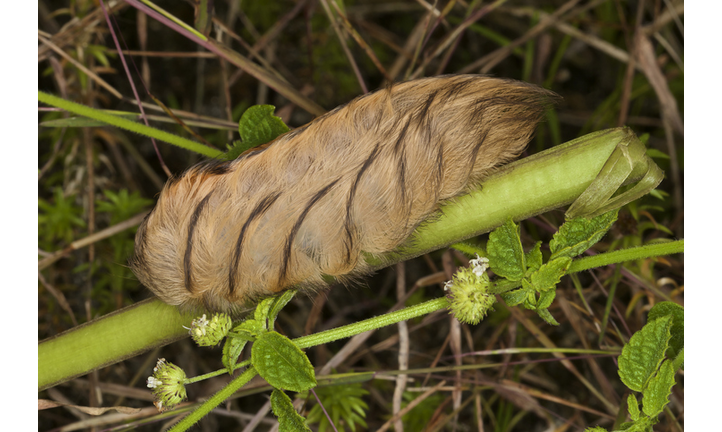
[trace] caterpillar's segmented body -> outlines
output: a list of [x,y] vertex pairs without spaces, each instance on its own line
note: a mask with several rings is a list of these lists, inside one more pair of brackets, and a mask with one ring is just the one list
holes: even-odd
[[228,310],[256,299],[294,286],[312,288],[324,286],[323,274],[345,281],[369,271],[360,253],[381,254],[401,245],[418,225],[438,209],[439,203],[461,194],[478,183],[491,169],[516,157],[523,151],[553,94],[526,83],[472,75],[456,75],[421,79],[398,84],[360,97],[299,128],[284,134],[271,143],[229,162],[212,162],[196,166],[166,184],[156,206],[138,230],[132,267],[141,282],[165,302],[174,305],[200,306],[213,310]]

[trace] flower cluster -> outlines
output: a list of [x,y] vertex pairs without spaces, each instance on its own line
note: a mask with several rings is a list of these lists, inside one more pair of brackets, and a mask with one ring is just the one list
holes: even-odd
[[210,321],[207,319],[205,314],[201,317],[193,320],[189,332],[193,340],[200,346],[216,346],[228,333],[232,326],[232,319],[226,314],[222,313],[213,315]]
[[159,411],[163,412],[168,409],[171,409],[184,400],[187,396],[184,384],[186,379],[185,373],[180,367],[167,362],[164,358],[160,358],[153,370],[153,375],[147,378],[147,387],[152,389],[155,399],[154,404]]
[[495,296],[488,291],[491,283],[486,272],[489,262],[488,258],[483,258],[476,255],[478,258],[470,260],[470,267],[460,269],[453,277],[451,281],[446,282],[445,287],[450,304],[449,308],[451,312],[460,322],[472,324],[478,324],[492,307],[496,300]]

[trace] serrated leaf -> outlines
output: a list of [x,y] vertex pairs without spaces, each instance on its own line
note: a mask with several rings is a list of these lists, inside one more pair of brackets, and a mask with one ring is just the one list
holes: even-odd
[[627,400],[628,404],[628,410],[630,417],[633,421],[637,421],[640,417],[640,412],[637,399],[635,395],[630,393]]
[[537,312],[540,317],[546,322],[551,325],[558,326],[559,324],[554,318],[548,310],[549,309],[537,309]]
[[244,144],[252,148],[270,142],[282,134],[289,131],[288,126],[278,117],[273,115],[275,108],[273,105],[256,105],[247,109],[242,116],[239,122],[239,132]]
[[279,432],[310,432],[310,430],[306,424],[305,420],[295,409],[289,396],[282,391],[275,388],[270,397],[273,413],[278,417],[279,423]]
[[261,335],[254,343],[252,349],[252,363],[264,379],[273,387],[299,392],[315,387],[316,382],[314,369],[306,355],[288,338],[274,331],[270,331]]
[[669,401],[669,397],[671,393],[671,389],[675,383],[675,373],[671,361],[665,360],[662,364],[657,373],[650,381],[648,387],[643,393],[643,410],[645,414],[652,418],[656,418],[663,410]]
[[668,343],[671,336],[670,331],[672,320],[672,316],[666,316],[647,323],[640,331],[636,332],[624,347],[618,361],[620,378],[625,385],[634,391],[643,392],[664,358]]
[[295,290],[288,290],[279,296],[275,297],[270,309],[268,316],[269,323],[268,328],[273,329],[275,321],[277,317],[280,312],[291,300],[295,295],[297,291]]
[[254,311],[254,319],[262,323],[265,329],[266,327],[266,323],[270,310],[274,303],[276,298],[274,297],[267,297],[259,302],[256,307]]
[[565,257],[562,257],[553,259],[540,267],[539,270],[531,274],[529,278],[531,285],[534,290],[541,292],[553,290],[560,281],[561,277],[565,275],[572,261],[571,258]]
[[487,245],[487,252],[491,268],[495,274],[513,281],[518,281],[522,279],[526,271],[525,258],[519,232],[519,228],[510,218],[506,223],[490,233]]
[[556,290],[548,290],[542,292],[537,302],[537,309],[547,309],[552,303],[554,299],[556,294]]
[[527,298],[530,291],[523,289],[516,290],[500,294],[502,298],[508,306],[516,306],[520,304]]
[[567,257],[572,258],[584,252],[601,239],[611,227],[616,220],[618,215],[618,209],[611,211],[590,219],[582,217],[575,218],[568,221],[563,224],[555,235],[550,243],[550,248],[552,252],[551,260],[560,257]]
[[656,304],[650,311],[648,315],[648,321],[652,321],[664,316],[668,316],[669,315],[673,317],[672,326],[670,330],[671,336],[669,343],[669,347],[666,354],[669,359],[674,359],[684,347],[684,308],[680,305],[676,303],[668,301],[664,301]]
[[231,330],[228,337],[240,338],[247,341],[255,341],[258,336],[266,331],[266,330],[262,322],[254,319],[249,319],[242,322]]
[[227,337],[223,348],[222,363],[227,369],[231,376],[236,368],[237,361],[244,348],[248,341],[242,338],[230,336]]
[[538,270],[542,264],[541,241],[540,241],[535,244],[532,250],[525,254],[525,260],[527,268],[527,273],[529,273]]

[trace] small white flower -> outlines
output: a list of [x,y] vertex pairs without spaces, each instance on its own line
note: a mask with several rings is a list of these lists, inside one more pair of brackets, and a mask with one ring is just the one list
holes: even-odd
[[487,270],[489,266],[489,262],[488,258],[480,257],[476,253],[476,259],[470,260],[470,264],[473,272],[477,277],[481,277],[483,273]]
[[152,376],[149,376],[147,380],[147,387],[150,388],[155,388],[163,383],[162,382],[162,381]]
[[453,283],[453,281],[449,280],[451,281],[446,281],[444,284],[444,290],[447,291],[452,287]]
[[206,314],[203,314],[202,317],[194,319],[191,326],[189,333],[191,336],[195,336],[196,338],[200,337],[205,336],[206,332],[206,327],[208,326],[209,322],[206,317]]

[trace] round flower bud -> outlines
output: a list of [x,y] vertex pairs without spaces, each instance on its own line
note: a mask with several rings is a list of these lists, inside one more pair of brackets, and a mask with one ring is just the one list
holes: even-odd
[[492,307],[496,300],[495,296],[489,292],[490,281],[488,276],[485,272],[488,265],[488,260],[477,256],[477,260],[471,260],[472,267],[460,269],[453,277],[451,281],[446,283],[445,287],[450,304],[449,308],[451,313],[461,322],[471,324],[478,324]]
[[185,372],[179,367],[165,361],[162,357],[157,363],[153,370],[153,375],[147,378],[147,387],[152,389],[155,399],[154,404],[160,412],[173,408],[187,397],[186,391],[184,385],[186,378]]
[[232,324],[231,318],[225,313],[214,314],[210,320],[207,319],[205,314],[201,317],[193,320],[189,333],[194,341],[200,346],[216,346],[227,335],[231,328]]

